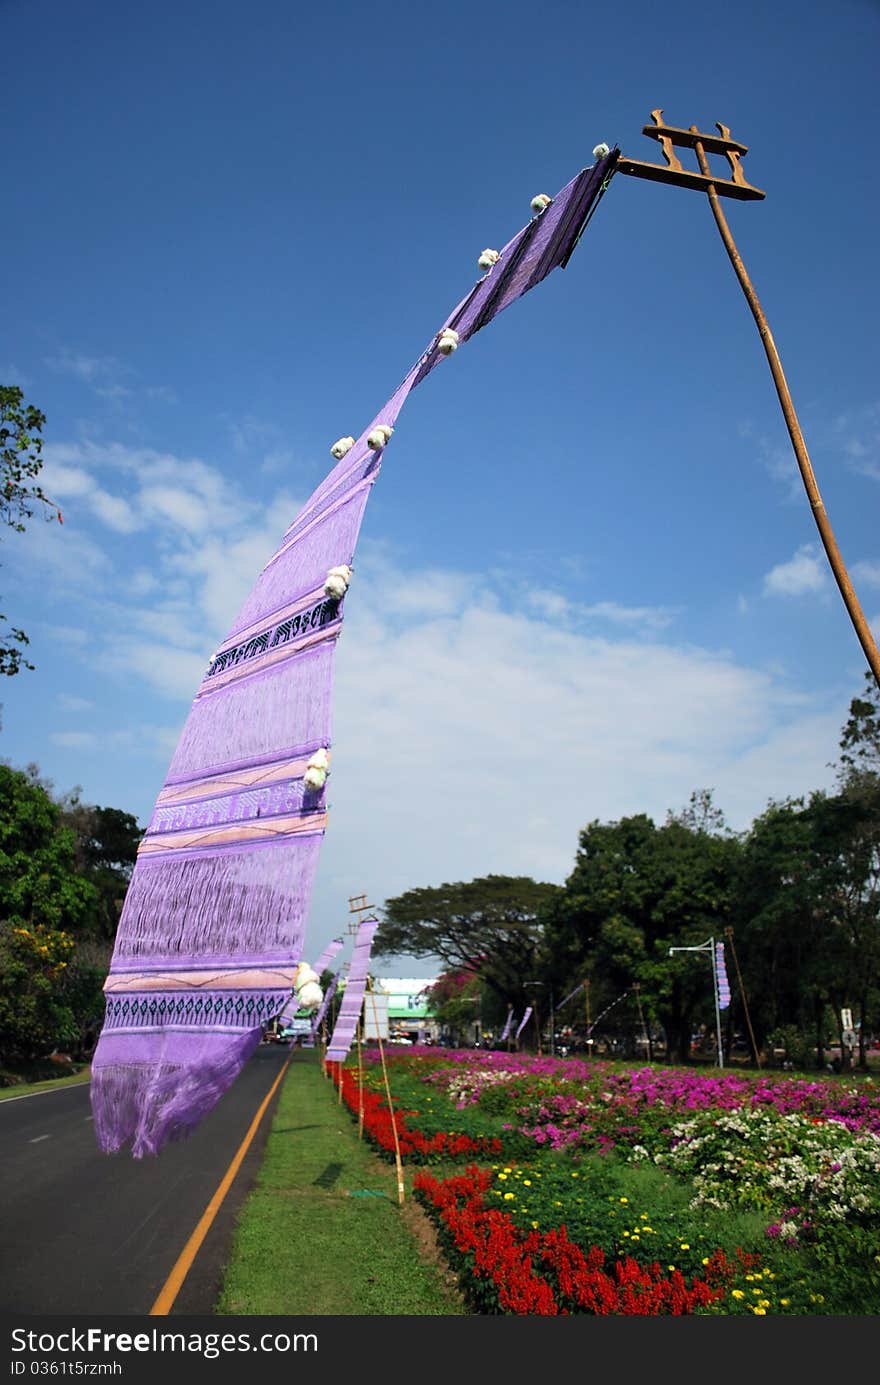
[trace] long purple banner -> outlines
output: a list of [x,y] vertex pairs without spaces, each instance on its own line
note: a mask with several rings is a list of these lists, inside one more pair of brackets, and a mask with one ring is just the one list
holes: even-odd
[[515,1039],[517,1039],[527,1023],[532,1013],[532,1006],[527,1006],[523,1016],[515,1033]]
[[344,940],[342,937],[333,939],[319,956],[314,966],[314,969],[319,978],[333,960],[344,944]]
[[321,1005],[313,1018],[310,1036],[313,1040],[317,1033],[337,988],[339,976],[337,972],[333,977],[326,990]]
[[368,971],[372,941],[379,924],[378,919],[366,918],[360,922],[354,944],[352,960],[342,1001],[326,1056],[329,1060],[342,1062],[347,1057],[361,1012]]

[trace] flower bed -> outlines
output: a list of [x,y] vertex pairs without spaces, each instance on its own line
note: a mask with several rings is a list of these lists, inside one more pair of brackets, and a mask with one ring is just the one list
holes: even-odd
[[543,1232],[535,1229],[525,1232],[503,1210],[485,1205],[485,1195],[492,1181],[492,1172],[469,1166],[465,1175],[441,1180],[421,1171],[414,1180],[414,1193],[434,1217],[446,1252],[457,1269],[471,1306],[480,1313],[527,1315],[684,1315],[720,1302],[740,1266],[730,1264],[721,1250],[708,1257],[704,1276],[687,1279],[676,1267],[665,1273],[657,1260],[643,1265],[627,1254],[606,1266],[604,1251],[593,1244],[586,1253],[569,1239],[565,1226]]
[[[467,1183],[449,1166],[447,1179],[418,1176],[414,1188],[441,1224],[444,1243],[478,1312],[877,1313],[880,1309],[880,1103],[871,1084],[696,1072],[500,1053],[429,1050],[387,1055],[403,1160],[451,1164],[458,1159],[490,1156],[508,1162],[469,1172]],[[368,1059],[364,1098],[366,1131],[388,1157],[393,1157],[393,1131],[378,1072]],[[359,1100],[355,1071],[342,1069],[343,1097],[356,1114]]]

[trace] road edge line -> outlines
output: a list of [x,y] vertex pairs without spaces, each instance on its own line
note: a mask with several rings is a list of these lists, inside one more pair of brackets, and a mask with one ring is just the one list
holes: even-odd
[[255,1136],[263,1116],[290,1065],[291,1060],[289,1056],[258,1109],[240,1146],[198,1223],[173,1267],[150,1311],[149,1316],[167,1315],[174,1303],[199,1250],[210,1229]]

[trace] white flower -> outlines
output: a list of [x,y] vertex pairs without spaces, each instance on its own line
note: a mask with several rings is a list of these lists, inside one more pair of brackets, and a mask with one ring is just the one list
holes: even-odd
[[378,450],[382,448],[386,445],[394,431],[392,427],[386,424],[379,424],[370,433],[367,439],[368,446],[373,450]]
[[498,261],[500,257],[498,250],[487,248],[482,251],[477,262],[480,268],[487,270],[493,267]]
[[594,148],[593,153],[594,158],[598,159],[607,156],[610,152],[610,148],[605,142],[600,143]]
[[542,193],[537,195],[532,199],[530,204],[532,211],[536,214],[540,214],[551,204],[553,199],[547,193]]
[[342,459],[354,445],[355,439],[350,436],[339,438],[331,448],[332,455],[338,459]]

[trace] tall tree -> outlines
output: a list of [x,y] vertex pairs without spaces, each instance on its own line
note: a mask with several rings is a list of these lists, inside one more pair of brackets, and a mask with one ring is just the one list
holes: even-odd
[[713,1008],[710,971],[695,960],[669,957],[670,945],[697,945],[713,935],[721,938],[729,913],[734,865],[739,847],[738,839],[723,830],[723,820],[712,807],[710,795],[698,794],[680,817],[670,816],[660,829],[644,813],[607,824],[594,821],[582,831],[574,867],[563,893],[548,911],[546,943],[560,979],[570,985],[590,974],[594,1014],[623,990],[639,982],[643,1010],[663,1024],[669,1049],[685,1060],[694,1023],[711,1019]]
[[469,882],[448,883],[435,887],[416,888],[386,901],[374,942],[374,954],[387,956],[400,953],[418,957],[439,956],[450,969],[478,972],[482,981],[504,1004],[522,1004],[527,993],[524,982],[539,978],[544,911],[559,892],[561,887],[527,878],[492,875]]
[[[24,532],[27,521],[38,507],[50,518],[62,519],[61,513],[36,481],[43,466],[41,431],[46,420],[44,414],[33,405],[26,404],[22,390],[16,386],[0,386],[0,520],[15,531]],[[23,629],[12,626],[4,630],[8,623],[5,615],[0,613],[0,673],[11,676],[19,672],[22,668],[33,669],[33,665],[25,659],[21,648],[30,642]]]

